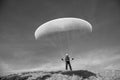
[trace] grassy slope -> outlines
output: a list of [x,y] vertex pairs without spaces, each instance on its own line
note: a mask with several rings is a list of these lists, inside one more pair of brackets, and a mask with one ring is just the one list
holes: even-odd
[[14,74],[8,75],[6,76],[2,76],[1,75],[0,80],[85,80],[83,79],[88,80],[120,80],[120,70],[109,70],[96,74],[92,72],[85,70],[77,70],[75,71],[61,71],[49,72],[37,71],[29,72],[25,72]]

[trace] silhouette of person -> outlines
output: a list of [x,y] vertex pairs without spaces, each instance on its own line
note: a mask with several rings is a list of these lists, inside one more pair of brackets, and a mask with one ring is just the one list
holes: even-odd
[[[70,62],[70,58],[68,54],[67,53],[64,60],[62,57],[62,61],[65,61],[66,66],[65,64],[65,69],[68,70],[68,65],[69,67],[69,68],[72,72],[72,67]],[[74,60],[74,58],[71,59]]]

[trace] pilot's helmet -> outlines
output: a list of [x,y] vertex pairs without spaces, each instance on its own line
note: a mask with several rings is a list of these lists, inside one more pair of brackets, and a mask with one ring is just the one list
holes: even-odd
[[68,54],[65,55],[68,56]]

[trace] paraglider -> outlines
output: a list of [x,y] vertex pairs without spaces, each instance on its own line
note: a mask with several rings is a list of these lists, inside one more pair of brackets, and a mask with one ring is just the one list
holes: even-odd
[[[79,39],[80,36],[90,32],[92,32],[92,25],[88,22],[82,19],[78,18],[73,18],[69,17],[67,18],[60,18],[49,21],[43,24],[36,29],[35,34],[35,39],[38,40],[42,40],[40,39],[46,40],[46,39],[51,43],[51,47],[54,46],[54,47],[58,47],[59,50],[65,51],[67,49],[69,52],[69,47],[71,47],[77,39]],[[72,70],[71,66],[70,69]],[[67,65],[69,65],[68,63]]]

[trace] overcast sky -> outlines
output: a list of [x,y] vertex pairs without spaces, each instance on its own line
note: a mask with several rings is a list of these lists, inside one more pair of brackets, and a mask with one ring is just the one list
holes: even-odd
[[73,69],[84,69],[97,70],[104,69],[119,68],[120,66],[119,61],[120,63],[120,1],[118,0],[0,0],[0,72],[5,73],[3,72],[8,72],[12,71],[21,70],[33,69],[48,70],[64,69],[64,63],[59,59],[64,56],[65,52],[61,50],[58,50],[61,48],[57,47],[51,47],[50,43],[42,42],[35,40],[34,35],[35,30],[41,25],[46,22],[53,19],[64,17],[74,17],[84,19],[91,23],[93,27],[93,32],[81,37],[81,39],[75,42],[73,42],[73,44],[70,49],[70,55],[76,59],[72,62]]

